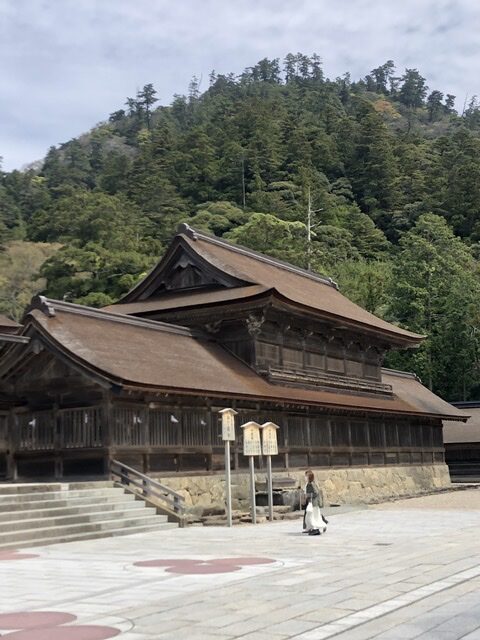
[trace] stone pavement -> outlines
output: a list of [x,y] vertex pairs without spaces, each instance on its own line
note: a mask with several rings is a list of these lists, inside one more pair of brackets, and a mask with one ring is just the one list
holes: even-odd
[[0,553],[0,637],[4,640],[101,640],[115,636],[122,640],[176,639],[203,640],[284,640],[320,640],[333,637],[339,640],[359,640],[373,638],[382,640],[480,640],[480,489],[470,489],[331,514],[328,532],[318,538],[300,534],[300,520],[238,527],[231,529],[215,527],[165,531]]

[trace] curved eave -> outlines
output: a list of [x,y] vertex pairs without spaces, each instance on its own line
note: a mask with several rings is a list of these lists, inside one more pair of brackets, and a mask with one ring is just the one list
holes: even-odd
[[407,346],[418,346],[426,337],[426,336],[409,332],[403,329],[398,332],[394,330],[390,331],[379,327],[372,327],[371,325],[357,321],[326,311],[321,311],[294,301],[285,296],[276,289],[271,289],[274,293],[274,297],[281,301],[284,305],[297,308],[320,319],[328,320],[340,328],[359,329],[371,335],[381,335],[390,341]]
[[319,310],[292,300],[284,295],[275,288],[271,287],[259,292],[254,292],[250,295],[247,294],[237,298],[233,298],[203,302],[195,302],[177,307],[173,304],[171,308],[156,310],[150,310],[143,313],[138,311],[138,315],[150,316],[160,312],[167,313],[175,311],[181,312],[193,309],[206,309],[258,301],[269,298],[279,303],[281,307],[298,310],[302,315],[307,315],[314,319],[328,321],[337,327],[359,331],[369,335],[382,336],[387,342],[406,347],[417,347],[424,340],[426,336],[408,332],[400,333],[372,326],[368,324],[348,319],[343,316]]
[[[247,394],[218,392],[210,390],[202,390],[185,388],[181,390],[177,388],[151,386],[123,381],[123,390],[126,392],[144,392],[173,395],[199,396],[200,395],[213,398],[226,398],[256,402],[260,401],[283,405],[319,407],[323,409],[347,411],[355,413],[378,414],[388,414],[422,418],[429,418],[441,420],[459,420],[457,414],[454,416],[446,414],[428,413],[416,411],[413,407],[409,410],[368,407],[355,406],[351,404],[342,404],[331,402],[317,402],[312,400],[302,399],[287,399],[283,397],[274,395],[264,395],[260,396]],[[353,400],[356,396],[351,396]]]
[[[154,309],[143,311],[130,312],[132,316],[149,317],[159,313],[167,313],[187,311],[194,309],[204,309],[231,306],[248,302],[260,301],[269,297],[279,302],[281,306],[297,310],[304,314],[321,321],[327,321],[341,328],[347,328],[377,336],[381,335],[385,340],[406,347],[417,347],[427,336],[407,332],[404,334],[386,330],[363,323],[347,319],[342,316],[313,308],[294,301],[280,293],[277,289],[272,287],[236,298],[232,296],[224,300],[215,300],[203,302],[194,301],[190,304],[185,304],[180,307],[176,307],[173,299],[171,308]],[[252,285],[252,288],[261,286],[259,285]]]
[[[260,393],[219,391],[189,387],[174,387],[167,385],[153,385],[146,382],[133,382],[92,365],[86,360],[54,338],[44,326],[38,322],[34,316],[29,316],[23,335],[33,338],[37,334],[46,347],[54,354],[79,372],[90,377],[101,386],[108,389],[129,392],[147,392],[163,394],[199,396],[222,398],[228,397],[257,402],[261,401],[284,405],[300,405],[316,407],[329,410],[338,410],[366,414],[387,414],[429,418],[440,420],[459,420],[458,414],[442,413],[433,413],[429,411],[419,411],[408,402],[402,401],[403,407],[396,406],[388,407],[388,401],[381,406],[376,407],[368,404],[355,404],[355,401],[365,400],[364,396],[351,395],[348,400],[334,401],[336,395],[332,392],[332,402],[327,398],[318,399],[304,396],[303,391],[296,393],[292,388],[292,396],[288,397],[283,393],[277,393],[274,384]],[[11,357],[3,361],[7,375],[23,360],[29,357],[35,357],[30,350],[13,344],[9,351]],[[285,388],[279,387],[279,391]]]

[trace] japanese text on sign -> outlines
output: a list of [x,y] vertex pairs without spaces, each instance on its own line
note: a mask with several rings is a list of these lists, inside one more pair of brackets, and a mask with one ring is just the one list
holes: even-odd
[[257,423],[251,422],[242,426],[243,430],[243,454],[246,456],[254,456],[261,455],[260,427]]
[[276,428],[274,427],[265,427],[262,431],[262,449],[263,455],[278,455],[278,448]]
[[224,409],[219,412],[221,414],[222,424],[222,439],[225,441],[235,441],[235,415],[238,413],[232,409]]

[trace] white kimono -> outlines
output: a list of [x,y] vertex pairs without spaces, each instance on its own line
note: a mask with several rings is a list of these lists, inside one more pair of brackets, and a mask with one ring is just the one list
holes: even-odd
[[317,530],[325,532],[326,530],[326,525],[323,520],[320,507],[321,501],[320,493],[317,486],[313,484],[313,488],[319,492],[312,494],[307,492],[308,482],[305,487],[305,493],[307,497],[312,496],[307,505],[305,515],[305,527],[306,531]]

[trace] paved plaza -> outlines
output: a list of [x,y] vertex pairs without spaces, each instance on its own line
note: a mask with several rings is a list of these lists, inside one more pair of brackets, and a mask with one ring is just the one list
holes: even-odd
[[227,640],[238,638],[245,640],[320,640],[333,637],[343,640],[407,640],[414,637],[424,640],[480,640],[480,489],[471,489],[378,505],[374,507],[332,511],[328,532],[319,538],[302,535],[299,520],[234,527],[194,527],[0,553],[0,637],[7,640],[99,640],[116,636],[122,640],[154,639]]

